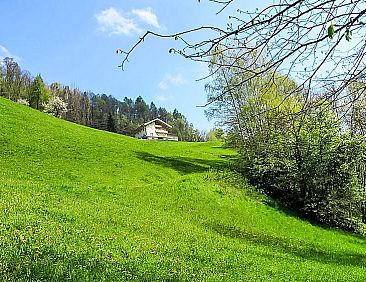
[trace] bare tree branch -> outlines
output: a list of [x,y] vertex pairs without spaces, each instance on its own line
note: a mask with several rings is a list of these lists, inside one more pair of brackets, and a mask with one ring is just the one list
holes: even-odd
[[[281,0],[262,9],[252,12],[239,11],[231,16],[226,30],[213,26],[204,26],[166,35],[148,31],[127,51],[119,51],[124,56],[120,67],[123,69],[133,51],[150,35],[161,38],[179,40],[184,47],[178,49],[172,48],[169,52],[178,54],[193,61],[213,64],[213,59],[218,46],[222,47],[220,52],[229,59],[221,62],[215,62],[217,68],[207,78],[218,73],[222,69],[235,67],[235,71],[251,74],[224,91],[223,95],[257,77],[279,73],[295,80],[299,88],[287,94],[288,98],[300,89],[312,90],[333,85],[332,100],[342,99],[345,89],[355,80],[365,80],[364,71],[365,67],[366,27],[365,23],[366,5],[362,0],[326,0],[322,1],[312,0]],[[252,60],[250,64],[237,65],[232,57],[236,57],[245,61],[245,57],[254,53],[266,60]],[[199,32],[208,33],[211,37],[198,42],[190,42],[190,35]],[[236,0],[208,0],[221,6],[218,15]],[[205,106],[209,105],[216,100],[211,98]],[[220,95],[215,98],[220,99]]]

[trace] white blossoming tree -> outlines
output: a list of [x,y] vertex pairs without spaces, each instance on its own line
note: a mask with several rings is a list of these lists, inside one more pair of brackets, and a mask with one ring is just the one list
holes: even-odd
[[52,115],[60,118],[66,111],[67,113],[67,105],[61,98],[57,96],[53,96],[49,101],[48,103],[44,105],[44,112],[48,113]]

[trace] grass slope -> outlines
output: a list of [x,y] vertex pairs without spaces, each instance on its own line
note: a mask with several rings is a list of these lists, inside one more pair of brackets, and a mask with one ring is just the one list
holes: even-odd
[[363,238],[314,226],[272,206],[249,190],[232,175],[214,172],[211,168],[219,168],[226,165],[226,156],[234,156],[233,152],[221,148],[219,143],[148,142],[91,129],[63,121],[0,98],[0,278],[5,281],[66,281],[180,280],[265,281],[366,281],[366,244]]

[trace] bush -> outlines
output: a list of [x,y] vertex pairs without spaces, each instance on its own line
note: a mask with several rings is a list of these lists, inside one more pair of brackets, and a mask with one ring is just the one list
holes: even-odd
[[363,179],[359,176],[364,174],[363,166],[366,147],[364,138],[341,130],[341,125],[333,114],[323,109],[322,112],[316,112],[308,116],[300,123],[296,124],[296,130],[290,130],[285,133],[273,130],[267,139],[252,137],[245,145],[242,156],[242,163],[251,182],[272,196],[280,200],[285,204],[308,218],[314,219],[327,225],[339,227],[350,230],[359,230],[361,221],[365,221],[364,209],[364,186]]
[[20,103],[18,104],[29,106],[30,104],[28,100],[26,99],[19,98],[17,101],[17,103]]

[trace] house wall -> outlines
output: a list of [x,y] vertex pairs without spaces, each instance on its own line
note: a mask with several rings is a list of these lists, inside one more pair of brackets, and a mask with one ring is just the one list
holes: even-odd
[[155,124],[153,123],[149,124],[145,127],[146,133],[146,135],[147,137],[152,136],[156,136],[155,128]]

